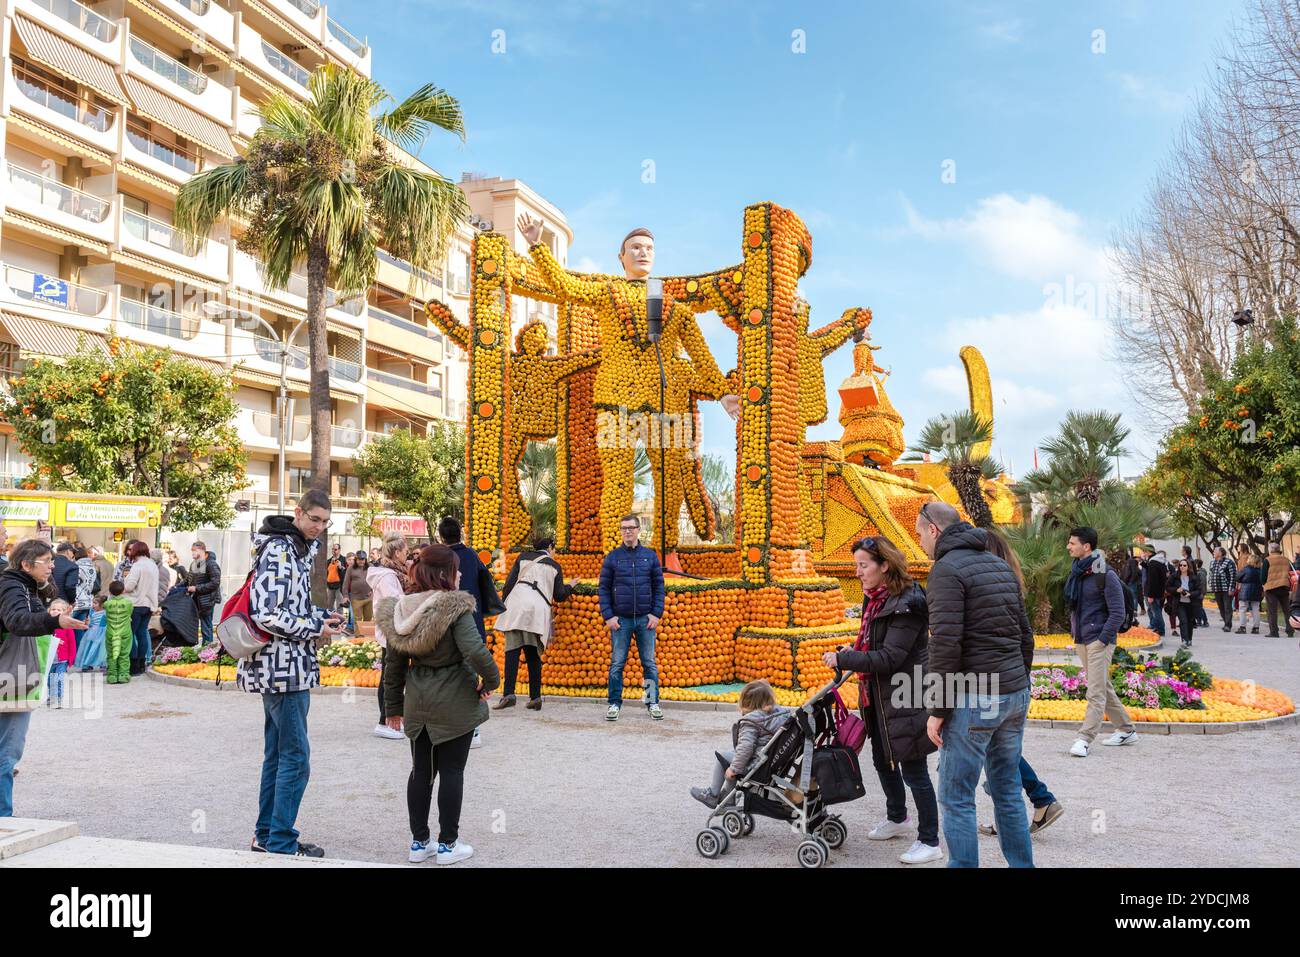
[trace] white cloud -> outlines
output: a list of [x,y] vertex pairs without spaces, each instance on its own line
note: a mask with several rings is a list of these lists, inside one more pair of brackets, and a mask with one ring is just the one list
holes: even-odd
[[1009,276],[1043,282],[1060,281],[1067,275],[1081,276],[1094,281],[1105,279],[1107,269],[1104,249],[1091,245],[1084,233],[1082,220],[1077,214],[1040,195],[1030,195],[1023,200],[1002,192],[980,200],[974,209],[957,218],[935,220],[926,218],[904,198],[904,210],[909,230],[914,234],[935,241],[957,242],[968,246],[980,259]]
[[1022,37],[1023,22],[1017,18],[1012,18],[984,25],[979,28],[979,33],[988,39],[1003,43],[1011,44],[1018,43]]
[[1117,72],[1110,75],[1122,91],[1130,100],[1143,105],[1150,105],[1162,112],[1179,114],[1185,111],[1190,100],[1190,93],[1171,90],[1152,78],[1128,72]]

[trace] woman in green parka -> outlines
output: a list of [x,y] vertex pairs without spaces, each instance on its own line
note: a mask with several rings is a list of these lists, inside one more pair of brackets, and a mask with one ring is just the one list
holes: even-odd
[[[458,839],[464,772],[475,727],[488,720],[487,699],[500,682],[498,670],[474,624],[475,598],[459,589],[458,556],[448,547],[435,544],[424,547],[412,569],[413,592],[398,598],[383,598],[375,610],[378,624],[387,639],[384,672],[386,723],[395,730],[403,730],[411,742],[413,766],[408,782],[407,798],[412,838],[408,860],[416,864],[436,856],[437,864],[452,864],[472,856],[473,848]],[[436,846],[430,840],[429,816],[434,781],[440,777],[438,793],[439,834]]]

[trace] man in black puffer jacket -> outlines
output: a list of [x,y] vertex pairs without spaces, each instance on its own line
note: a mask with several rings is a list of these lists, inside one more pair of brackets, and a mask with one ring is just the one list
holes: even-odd
[[200,640],[203,645],[211,643],[213,639],[213,617],[215,606],[220,599],[221,569],[215,557],[201,540],[192,543],[192,562],[187,572],[187,590],[194,600],[200,627]]
[[927,583],[930,634],[928,683],[929,736],[940,749],[939,796],[951,867],[978,867],[978,837],[974,795],[983,768],[995,806],[995,825],[1004,857],[1012,867],[1033,867],[1026,813],[1019,795],[1021,746],[1029,701],[1029,674],[1033,657],[1033,637],[1015,573],[1007,563],[987,550],[985,533],[962,520],[953,506],[931,500],[922,507],[916,524],[921,546],[934,560]]

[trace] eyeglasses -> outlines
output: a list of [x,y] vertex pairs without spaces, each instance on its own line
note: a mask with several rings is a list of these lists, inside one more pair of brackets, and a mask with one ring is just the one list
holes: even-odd
[[640,526],[638,525],[636,526],[626,525],[621,527],[621,531],[626,532],[640,532]]
[[929,524],[936,524],[928,517],[927,510],[929,505],[934,503],[928,501],[923,503],[919,511],[919,517]]
[[319,516],[307,513],[303,516],[311,522],[322,525],[326,529],[330,528],[334,524],[332,519],[328,518],[323,518]]

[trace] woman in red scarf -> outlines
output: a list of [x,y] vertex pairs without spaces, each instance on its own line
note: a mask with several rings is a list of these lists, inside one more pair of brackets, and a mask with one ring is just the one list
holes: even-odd
[[859,674],[860,705],[872,746],[872,756],[886,799],[887,817],[867,835],[871,840],[886,840],[910,833],[904,785],[911,790],[918,816],[917,839],[899,858],[902,863],[924,863],[941,860],[937,799],[928,768],[927,756],[937,750],[926,734],[927,715],[922,697],[923,677],[927,665],[928,609],[924,592],[910,577],[903,553],[885,537],[878,536],[861,539],[852,546],[857,575],[864,588],[862,623],[855,644],[824,655],[826,665]]

